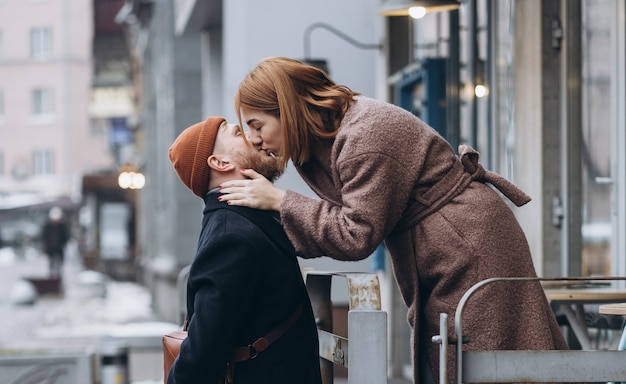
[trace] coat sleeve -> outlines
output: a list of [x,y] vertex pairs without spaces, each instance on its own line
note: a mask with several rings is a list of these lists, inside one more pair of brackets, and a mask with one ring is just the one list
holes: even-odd
[[309,198],[288,190],[282,203],[281,220],[298,254],[303,257],[329,256],[341,260],[359,260],[368,257],[382,241],[403,212],[396,204],[407,199],[409,186],[404,185],[407,181],[394,181],[393,175],[401,166],[394,158],[374,153],[354,157],[341,166],[340,170],[342,179],[341,203]]
[[238,338],[238,333],[249,316],[247,312],[250,307],[257,276],[254,272],[255,268],[253,253],[256,247],[246,238],[233,232],[203,229],[197,255],[190,269],[188,288],[188,295],[193,295],[193,314],[189,320],[188,336],[181,346],[180,354],[173,364],[168,377],[168,384],[199,383],[213,383],[217,382],[233,349]]
[[[334,142],[330,162],[332,185],[316,185],[313,189],[337,196],[333,199],[312,199],[288,190],[282,202],[281,219],[286,231],[298,254],[303,257],[329,256],[341,260],[359,260],[368,257],[394,228],[400,219],[415,189],[422,183],[434,182],[444,174],[455,155],[450,146],[431,128],[406,111],[377,112],[371,109],[360,116],[342,124],[341,130]],[[307,168],[308,172],[322,172],[318,169]]]

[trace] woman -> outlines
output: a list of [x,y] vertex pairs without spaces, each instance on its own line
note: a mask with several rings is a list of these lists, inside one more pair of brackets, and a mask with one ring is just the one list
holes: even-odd
[[[338,85],[322,71],[287,58],[276,57],[263,60],[242,80],[235,97],[235,108],[241,120],[249,126],[252,143],[269,156],[278,156],[285,166],[290,159],[304,180],[321,199],[312,199],[293,192],[280,190],[252,170],[241,170],[250,179],[221,183],[222,198],[233,204],[278,211],[288,237],[301,257],[327,256],[340,260],[359,260],[368,257],[383,239],[389,250],[397,283],[409,309],[408,320],[412,328],[414,380],[425,382],[438,370],[438,347],[430,339],[439,333],[439,314],[447,312],[452,330],[455,309],[463,293],[477,282],[491,277],[536,276],[526,238],[514,215],[502,199],[486,182],[491,183],[519,207],[531,199],[502,177],[484,170],[478,162],[478,153],[462,145],[459,158],[438,133],[412,114],[396,106],[364,97],[344,86]],[[494,283],[479,291],[467,305],[464,315],[464,327],[468,350],[563,349],[567,347],[540,284],[536,283]],[[431,370],[419,369],[427,357]]]

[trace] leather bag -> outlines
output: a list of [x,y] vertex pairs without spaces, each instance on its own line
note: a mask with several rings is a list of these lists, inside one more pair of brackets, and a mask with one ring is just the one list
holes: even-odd
[[[164,384],[167,384],[167,380],[170,369],[174,361],[179,354],[182,342],[187,336],[187,330],[177,330],[178,331],[173,331],[167,334],[162,337],[164,362]],[[232,381],[227,380],[226,371],[226,367],[223,373],[221,375],[216,384],[230,384]],[[186,323],[184,328],[186,329]]]
[[164,384],[166,384],[168,375],[171,367],[174,361],[179,354],[182,341],[187,337],[187,332],[184,330],[177,330],[171,332],[167,334],[162,337],[163,348],[164,362]]
[[[227,365],[223,373],[218,381],[218,384],[224,383],[228,384],[232,383],[233,377],[233,370],[236,363],[254,358],[266,349],[275,341],[283,335],[297,320],[301,315],[304,305],[300,305],[291,315],[275,328],[267,334],[248,346],[235,348]],[[183,330],[172,331],[162,337],[164,362],[164,384],[167,384],[167,380],[170,369],[173,363],[179,354],[182,342],[187,336],[187,321],[184,322]]]

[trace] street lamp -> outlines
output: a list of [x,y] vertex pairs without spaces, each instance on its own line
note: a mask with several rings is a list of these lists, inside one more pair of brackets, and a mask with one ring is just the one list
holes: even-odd
[[383,5],[378,13],[384,16],[410,16],[415,19],[419,19],[423,17],[428,13],[456,10],[460,7],[460,1],[448,0],[389,0],[383,4]]
[[474,82],[474,94],[477,98],[481,98],[487,96],[489,92],[488,87],[486,83],[485,68],[485,60],[476,60],[476,74]]
[[313,59],[310,55],[310,41],[313,30],[318,29],[325,29],[352,45],[361,49],[369,49],[380,50],[383,48],[382,44],[363,43],[356,40],[329,24],[321,22],[317,22],[308,26],[305,30],[303,38],[304,52],[304,57],[303,62],[322,70],[328,74],[329,74],[328,62],[324,59]]
[[118,185],[123,189],[140,189],[144,187],[145,183],[145,176],[139,170],[136,166],[125,164],[120,169],[118,176]]

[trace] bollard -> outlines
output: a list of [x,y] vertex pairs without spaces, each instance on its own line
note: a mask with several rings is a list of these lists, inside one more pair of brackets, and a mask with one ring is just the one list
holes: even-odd
[[101,384],[129,384],[128,371],[128,348],[122,344],[118,343],[108,343],[100,347],[100,372]]

